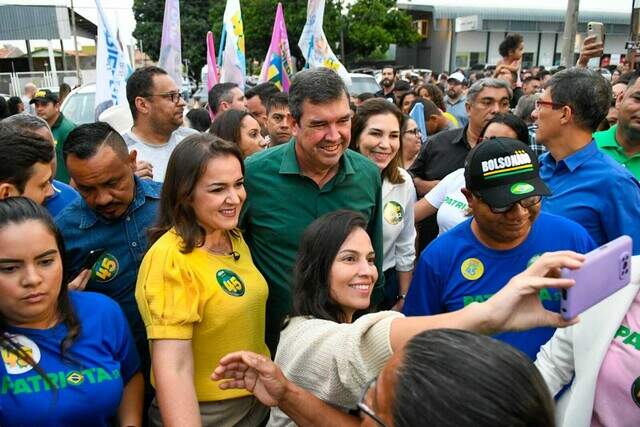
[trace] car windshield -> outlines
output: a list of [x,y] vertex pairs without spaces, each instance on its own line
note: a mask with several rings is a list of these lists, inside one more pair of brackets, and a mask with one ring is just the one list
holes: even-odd
[[94,112],[95,93],[79,93],[79,92],[70,96],[66,102],[62,111],[65,116],[74,123],[78,125],[87,123],[91,123],[95,121]]
[[356,96],[362,93],[368,92],[375,93],[379,91],[380,87],[372,76],[363,77],[361,76],[351,76],[351,85],[348,86],[348,91],[352,96]]

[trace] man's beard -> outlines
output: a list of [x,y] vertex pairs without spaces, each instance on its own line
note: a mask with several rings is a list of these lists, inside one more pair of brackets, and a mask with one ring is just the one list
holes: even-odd
[[626,121],[626,120],[619,117],[618,125],[628,144],[632,146],[636,147],[640,145],[640,129],[631,126],[630,121]]
[[386,88],[388,88],[392,86],[393,84],[392,80],[387,78],[386,78],[381,81],[381,85]]

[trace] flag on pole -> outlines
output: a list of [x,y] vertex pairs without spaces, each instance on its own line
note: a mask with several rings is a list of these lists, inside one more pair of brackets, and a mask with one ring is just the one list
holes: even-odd
[[411,118],[415,121],[420,131],[422,136],[421,143],[424,144],[428,135],[424,114],[424,105],[420,102],[416,102],[413,108],[409,114]]
[[[219,79],[215,50],[213,33],[210,30],[207,34],[207,92],[209,92],[213,86],[217,84]],[[209,113],[212,120],[216,117],[209,105],[208,109]]]
[[290,51],[282,4],[278,2],[275,20],[272,33],[272,37],[268,52],[263,65],[259,81],[261,82],[272,82],[282,91],[288,92],[289,88],[290,78],[292,74],[291,59]]
[[224,33],[226,36],[220,74],[220,82],[232,82],[237,84],[244,91],[246,71],[245,49],[243,25],[239,0],[227,0],[223,21]]
[[172,78],[180,88],[182,85],[182,68],[181,45],[181,34],[180,19],[179,0],[165,0],[164,16],[163,21],[161,44],[159,59],[159,66],[165,70]]
[[97,51],[96,68],[96,82],[95,111],[98,114],[113,105],[127,104],[126,93],[126,81],[132,71],[128,58],[110,28],[108,21],[101,4],[100,0],[96,0],[96,4],[98,15]]
[[338,73],[348,84],[351,81],[348,72],[344,66],[337,58],[330,47],[323,30],[323,20],[325,0],[308,0],[307,13],[307,19],[300,38],[298,44],[306,61],[308,67],[326,67],[331,69]]

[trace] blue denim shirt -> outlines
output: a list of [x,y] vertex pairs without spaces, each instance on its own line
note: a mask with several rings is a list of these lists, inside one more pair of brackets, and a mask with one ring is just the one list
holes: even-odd
[[634,255],[640,253],[640,228],[637,223],[640,218],[640,183],[626,170],[597,148],[596,142],[592,142],[561,161],[556,162],[549,152],[540,156],[540,175],[552,192],[550,196],[543,198],[542,210],[572,219],[584,227],[599,246],[623,235],[628,235],[633,239]]
[[445,105],[447,109],[447,112],[454,116],[458,120],[460,127],[464,127],[469,123],[468,115],[466,109],[466,96],[461,96],[456,103],[452,103],[447,96],[445,99]]
[[139,266],[148,248],[146,232],[155,222],[158,209],[162,183],[135,178],[135,196],[126,213],[119,219],[110,221],[98,215],[88,206],[83,198],[79,198],[56,216],[55,221],[63,234],[69,278],[73,278],[81,271],[82,265],[90,251],[96,249],[105,249],[106,254],[94,264],[92,275],[85,290],[102,293],[116,301],[122,309],[128,321],[137,344],[147,345],[144,325],[139,314],[134,294]]

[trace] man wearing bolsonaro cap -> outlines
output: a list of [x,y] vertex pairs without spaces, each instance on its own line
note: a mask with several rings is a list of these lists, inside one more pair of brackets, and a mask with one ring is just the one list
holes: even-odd
[[[593,249],[595,244],[584,228],[570,220],[540,211],[541,199],[551,193],[540,177],[537,157],[527,144],[509,138],[494,138],[483,142],[472,149],[465,160],[465,187],[462,191],[474,216],[438,237],[422,252],[403,309],[405,315],[429,315],[455,311],[473,302],[483,302],[500,289],[515,275],[521,272],[542,253],[560,250],[572,250],[583,254]],[[529,331],[502,333],[495,337],[515,346],[533,359],[541,346],[553,335],[553,328],[537,328]],[[544,290],[540,295],[545,308],[559,311],[560,294],[555,290]]]

